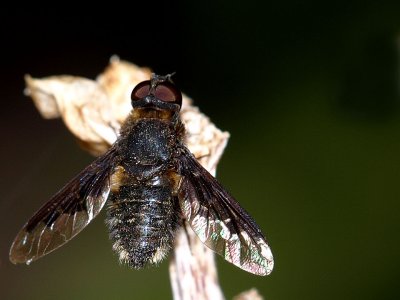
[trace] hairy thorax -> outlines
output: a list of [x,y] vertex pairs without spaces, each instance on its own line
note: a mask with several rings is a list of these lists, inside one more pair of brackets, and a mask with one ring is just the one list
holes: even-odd
[[159,172],[166,167],[167,163],[170,159],[173,150],[171,146],[173,145],[174,136],[169,123],[163,120],[155,119],[146,119],[142,120],[138,120],[131,125],[133,127],[125,138],[124,143],[120,145],[120,150],[124,158],[121,163],[128,173],[140,180],[142,180],[153,177],[154,174]]

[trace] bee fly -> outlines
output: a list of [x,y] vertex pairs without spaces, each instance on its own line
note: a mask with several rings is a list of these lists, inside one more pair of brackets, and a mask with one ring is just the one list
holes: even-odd
[[182,94],[170,80],[171,75],[163,76],[152,75],[151,80],[141,82],[133,90],[131,96],[133,110],[122,126],[119,137],[109,150],[82,171],[68,183],[43,206],[38,210],[17,235],[10,250],[10,260],[14,263],[30,263],[58,248],[73,238],[95,218],[107,201],[107,224],[114,249],[122,262],[133,268],[137,269],[156,264],[163,260],[173,246],[175,234],[185,219],[201,241],[229,262],[251,273],[258,275],[267,275],[273,270],[273,256],[263,234],[250,216],[207,170],[202,167],[184,144],[185,130],[179,116],[182,100]]

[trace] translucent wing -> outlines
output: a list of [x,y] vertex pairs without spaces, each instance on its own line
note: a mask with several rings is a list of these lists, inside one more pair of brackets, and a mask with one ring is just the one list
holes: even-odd
[[40,208],[20,231],[16,237],[11,247],[9,256],[12,263],[24,263],[28,264],[47,254],[61,246],[67,242],[80,232],[100,211],[106,202],[110,189],[110,177],[111,173],[114,168],[115,153],[115,149],[110,149],[107,153],[97,159],[87,167],[68,183],[45,204]]
[[184,216],[194,231],[203,243],[211,249],[222,256],[226,260],[244,270],[257,275],[268,275],[272,271],[274,263],[272,254],[264,236],[254,221],[249,215],[237,202],[218,182],[209,172],[202,167],[188,150],[184,149],[182,155],[178,158],[176,163],[178,172],[182,177],[178,195],[181,209]]

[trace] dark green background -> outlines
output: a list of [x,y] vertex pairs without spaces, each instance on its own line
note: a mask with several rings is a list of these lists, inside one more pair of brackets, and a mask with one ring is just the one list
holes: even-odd
[[275,271],[268,277],[256,277],[217,259],[221,283],[227,299],[254,286],[268,299],[394,299],[398,291],[399,247],[400,108],[399,103],[400,5],[382,1],[351,1],[329,2],[295,1],[271,2],[240,1],[184,3],[134,3],[132,8],[114,3],[88,11],[61,3],[58,10],[2,10],[0,14],[1,53],[0,86],[1,169],[0,208],[0,299],[171,299],[166,261],[158,268],[135,271],[119,266],[108,239],[103,214],[75,239],[56,252],[28,267],[12,265],[8,260],[8,249],[16,233],[33,212],[68,180],[93,159],[79,149],[61,122],[42,120],[30,100],[23,96],[23,74],[28,73],[36,77],[60,74],[72,74],[93,78],[104,69],[112,53],[140,65],[152,67],[158,73],[177,71],[176,82],[221,129],[229,131],[232,136],[218,170],[219,179],[251,214],[266,234],[276,259]]

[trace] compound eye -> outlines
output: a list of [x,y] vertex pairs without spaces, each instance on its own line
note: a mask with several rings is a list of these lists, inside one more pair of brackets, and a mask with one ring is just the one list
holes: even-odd
[[153,94],[154,94],[155,97],[164,102],[175,103],[179,105],[181,105],[182,101],[182,96],[180,91],[173,83],[169,82],[162,82],[157,85]]
[[144,81],[136,85],[131,94],[131,97],[132,101],[137,101],[145,97],[149,94],[151,83],[149,80],[148,81]]

